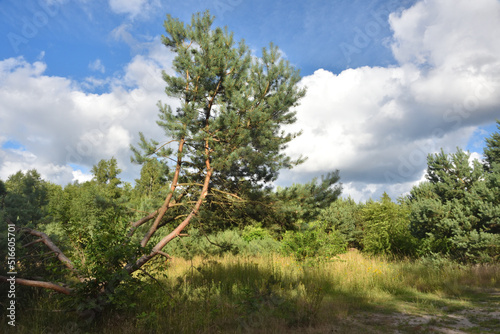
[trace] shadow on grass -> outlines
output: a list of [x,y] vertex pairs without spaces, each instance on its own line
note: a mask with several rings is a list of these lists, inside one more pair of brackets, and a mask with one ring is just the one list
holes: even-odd
[[[384,321],[375,321],[375,315],[388,315],[396,313],[418,314],[456,311],[480,306],[485,300],[472,291],[461,296],[450,297],[436,292],[421,292],[413,286],[389,286],[377,284],[370,288],[352,278],[356,284],[348,287],[340,283],[334,272],[324,272],[321,266],[298,266],[286,269],[272,261],[253,261],[249,259],[230,261],[216,259],[185,267],[181,274],[153,281],[144,282],[141,290],[123,309],[109,309],[89,323],[74,312],[57,311],[62,305],[59,299],[48,293],[35,294],[31,300],[18,300],[19,310],[15,333],[156,333],[320,333],[324,332],[351,333],[376,333],[395,325]],[[0,323],[1,327],[9,329],[4,316]]]

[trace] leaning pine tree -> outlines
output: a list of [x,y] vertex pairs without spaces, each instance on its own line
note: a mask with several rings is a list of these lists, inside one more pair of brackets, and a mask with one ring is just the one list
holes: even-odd
[[174,229],[160,239],[149,254],[143,256],[134,264],[130,264],[130,269],[140,266],[159,253],[165,245],[173,239],[197,216],[204,201],[208,195],[216,192],[227,197],[239,198],[237,191],[254,187],[276,179],[279,169],[290,168],[300,161],[293,161],[282,152],[286,144],[298,134],[284,133],[280,126],[295,122],[295,114],[291,109],[306,92],[296,87],[300,78],[299,73],[281,58],[278,48],[272,45],[262,51],[262,58],[253,58],[243,41],[236,46],[232,34],[221,28],[211,29],[213,19],[208,12],[203,15],[194,15],[190,26],[168,16],[165,26],[168,36],[163,36],[163,43],[177,54],[173,64],[176,75],[162,74],[167,83],[166,94],[180,100],[180,107],[173,111],[170,106],[161,104],[158,125],[164,129],[169,143],[177,143],[175,150],[153,140],[147,141],[141,132],[140,150],[131,147],[135,154],[133,161],[141,163],[149,158],[174,159],[175,167],[171,180],[170,191],[161,207],[154,213],[134,224],[134,229],[146,223],[149,218],[153,221],[141,241],[143,248],[166,222],[178,222]]
[[[157,256],[168,256],[162,249],[172,240],[177,237],[190,222],[200,218],[200,211],[203,204],[217,198],[217,202],[244,201],[242,195],[251,191],[276,178],[280,169],[290,168],[299,163],[301,159],[294,161],[283,153],[285,146],[298,134],[284,132],[281,126],[293,123],[296,119],[292,109],[306,92],[297,85],[300,79],[299,72],[282,59],[278,48],[271,44],[269,49],[263,49],[261,58],[253,57],[243,41],[236,44],[231,33],[224,29],[211,27],[214,19],[208,12],[194,15],[189,26],[168,15],[165,25],[167,35],[163,37],[163,43],[176,54],[173,65],[176,74],[171,76],[164,73],[167,95],[179,100],[181,106],[174,111],[170,106],[161,104],[158,125],[164,129],[166,136],[162,143],[147,139],[141,132],[139,148],[132,147],[134,154],[133,161],[139,163],[154,159],[172,161],[169,191],[161,207],[141,219],[131,223],[130,228],[122,236],[118,236],[115,249],[123,254],[111,253],[113,266],[109,266],[110,261],[103,259],[102,263],[108,263],[108,267],[90,272],[81,269],[81,265],[65,255],[47,235],[29,228],[17,227],[20,232],[39,238],[78,279],[85,286],[92,286],[99,291],[112,293],[122,281]],[[68,294],[83,290],[55,283],[17,278],[19,284],[44,287]],[[99,258],[105,255],[98,253]]]

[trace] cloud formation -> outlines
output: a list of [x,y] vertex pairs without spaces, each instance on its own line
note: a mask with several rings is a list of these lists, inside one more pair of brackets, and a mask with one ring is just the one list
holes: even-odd
[[[155,47],[145,56],[141,55],[135,56],[125,68],[123,74],[109,79],[110,93],[94,94],[86,92],[88,81],[83,85],[66,78],[45,75],[46,64],[41,61],[30,63],[21,57],[0,61],[0,132],[3,136],[0,141],[0,178],[5,179],[10,175],[20,170],[35,168],[47,179],[62,184],[78,180],[86,180],[89,176],[80,170],[74,171],[71,166],[85,170],[89,169],[101,159],[116,158],[127,179],[133,180],[139,168],[130,164],[130,144],[136,144],[139,131],[144,131],[160,140],[163,138],[161,131],[155,123],[158,111],[156,104],[158,100],[168,101],[164,93],[164,83],[161,77],[161,68],[170,68],[171,54],[165,49],[160,57],[159,50]],[[18,143],[21,149],[9,148],[7,141]]]
[[337,75],[322,69],[302,79],[301,84],[309,90],[297,111],[298,122],[290,129],[303,131],[303,135],[290,144],[288,152],[293,155],[306,154],[310,159],[296,169],[293,179],[302,181],[311,175],[324,173],[339,168],[347,193],[357,194],[358,198],[378,197],[385,190],[394,196],[408,191],[414,183],[422,179],[426,166],[427,153],[437,152],[442,146],[446,151],[455,151],[457,146],[464,148],[477,126],[493,122],[500,117],[500,22],[500,3],[495,0],[484,0],[472,2],[465,0],[421,1],[407,10],[391,14],[389,21],[394,34],[391,46],[397,65],[390,67],[364,67],[345,70]]
[[[442,146],[446,151],[455,151],[457,146],[464,147],[478,126],[494,122],[500,115],[500,3],[496,0],[429,0],[419,2],[410,8],[390,14],[389,21],[393,34],[389,43],[395,62],[391,67],[362,67],[345,70],[337,74],[321,69],[302,79],[300,84],[309,90],[297,110],[297,123],[289,127],[290,131],[303,130],[303,135],[291,142],[286,152],[293,156],[305,155],[309,157],[307,162],[293,170],[283,172],[277,184],[287,185],[293,182],[307,182],[312,178],[336,169],[340,170],[345,193],[357,200],[379,197],[386,190],[393,198],[409,190],[413,184],[424,179],[427,153],[438,152]],[[76,180],[87,181],[89,169],[101,159],[116,158],[126,180],[130,181],[139,176],[139,167],[130,164],[130,144],[136,144],[139,130],[160,141],[166,138],[157,124],[157,100],[172,103],[163,92],[165,84],[161,78],[161,69],[170,69],[173,56],[161,43],[159,38],[139,37],[129,33],[131,25],[128,20],[110,33],[111,38],[128,43],[134,56],[120,72],[102,76],[106,69],[98,59],[88,65],[100,74],[99,78],[89,77],[82,81],[47,74],[47,64],[42,60],[30,62],[21,57],[0,60],[0,178],[4,179],[19,170],[35,168],[47,179],[62,184]],[[155,7],[157,1],[135,0],[109,0],[109,6],[116,13],[125,14],[132,18]],[[14,149],[9,142],[20,143]]]
[[148,12],[159,5],[157,0],[109,0],[109,5],[112,11],[118,14],[127,14],[133,18],[142,14]]
[[89,65],[89,69],[93,71],[98,71],[96,72],[104,73],[105,71],[105,67],[102,63],[100,59],[96,59],[96,60],[90,63]]

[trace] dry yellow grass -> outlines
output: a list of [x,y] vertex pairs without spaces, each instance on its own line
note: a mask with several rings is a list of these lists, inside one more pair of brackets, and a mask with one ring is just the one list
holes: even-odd
[[[499,306],[491,293],[499,290],[500,265],[476,266],[461,266],[451,263],[434,264],[421,261],[400,260],[396,261],[364,254],[357,251],[350,251],[327,261],[314,261],[298,262],[289,257],[276,254],[258,257],[245,257],[229,255],[221,257],[184,259],[175,258],[159,272],[150,271],[157,276],[157,282],[145,285],[143,291],[137,295],[136,305],[125,311],[118,311],[104,315],[100,323],[85,327],[72,314],[51,313],[44,311],[28,312],[20,317],[21,333],[63,332],[71,326],[71,332],[122,333],[233,333],[237,332],[258,333],[380,333],[398,330],[403,333],[411,333],[418,326],[429,329],[450,313]],[[57,303],[51,304],[50,299],[39,299],[37,309],[57,307]],[[497,330],[495,326],[483,327],[487,320],[480,318],[477,328]]]

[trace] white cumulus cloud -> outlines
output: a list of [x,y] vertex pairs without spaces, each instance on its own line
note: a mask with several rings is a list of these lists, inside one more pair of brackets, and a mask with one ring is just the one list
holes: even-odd
[[[345,70],[337,75],[322,69],[302,79],[301,84],[309,90],[297,110],[298,121],[290,130],[303,130],[303,135],[289,145],[288,153],[294,156],[305,155],[310,159],[296,169],[295,180],[301,180],[336,169],[340,171],[346,194],[353,193],[359,198],[378,197],[386,189],[394,197],[396,191],[407,192],[414,183],[421,181],[426,165],[426,155],[442,148],[449,152],[455,152],[457,146],[464,148],[477,126],[494,122],[500,114],[500,2],[493,0],[468,1],[464,0],[427,0],[418,3],[403,12],[391,14],[389,22],[393,31],[392,51],[399,65],[390,67],[364,67]],[[288,174],[278,182],[287,183]]]
[[[122,177],[131,181],[136,177],[139,167],[130,164],[130,145],[138,142],[138,132],[143,131],[156,140],[165,140],[163,132],[155,123],[158,113],[157,100],[167,102],[168,98],[164,93],[165,84],[161,77],[161,70],[171,68],[171,53],[164,48],[165,55],[159,57],[153,47],[151,56],[145,55],[137,56],[124,68],[123,73],[106,79],[110,84],[110,92],[98,94],[89,93],[82,89],[86,85],[63,77],[45,75],[47,65],[42,62],[29,63],[22,57],[0,60],[0,149],[0,178],[4,179],[19,170],[25,171],[35,167],[45,178],[64,185],[75,180],[81,181],[88,180],[89,175],[72,168],[77,165],[87,171],[101,159],[109,159],[114,156],[123,172]],[[8,140],[23,147],[15,150],[4,145]]]
[[[425,173],[427,154],[444,149],[448,152],[455,152],[457,146],[464,148],[478,126],[493,123],[500,114],[500,2],[496,0],[428,0],[419,2],[406,10],[390,15],[389,21],[393,34],[390,46],[397,65],[386,67],[364,67],[349,69],[337,74],[321,69],[301,80],[300,84],[309,90],[297,110],[297,123],[287,129],[291,131],[303,130],[303,135],[291,142],[286,152],[293,156],[305,155],[310,158],[295,170],[283,172],[277,184],[306,182],[315,177],[339,168],[345,195],[351,194],[356,200],[379,197],[384,190],[394,199],[422,180]],[[129,145],[137,143],[139,130],[159,141],[167,139],[157,124],[157,101],[175,103],[165,96],[161,70],[170,70],[173,57],[156,36],[143,43],[129,32],[130,22],[123,24],[112,32],[112,37],[128,42],[135,55],[121,72],[100,79],[88,78],[80,82],[67,78],[47,74],[47,65],[42,59],[31,63],[20,57],[0,60],[0,178],[4,179],[19,170],[35,168],[49,180],[63,184],[77,180],[89,180],[88,170],[101,159],[116,158],[126,180],[137,178],[139,168],[130,164]],[[134,17],[148,12],[157,5],[157,1],[135,0],[109,0],[109,6],[114,12]],[[106,72],[102,62],[98,59],[88,65],[96,71]],[[92,94],[86,89],[97,86],[110,88],[106,93]],[[7,141],[21,144],[22,149],[8,148]]]
[[159,5],[157,0],[109,0],[109,5],[112,11],[118,14],[127,14],[133,17],[143,14],[151,10]]

